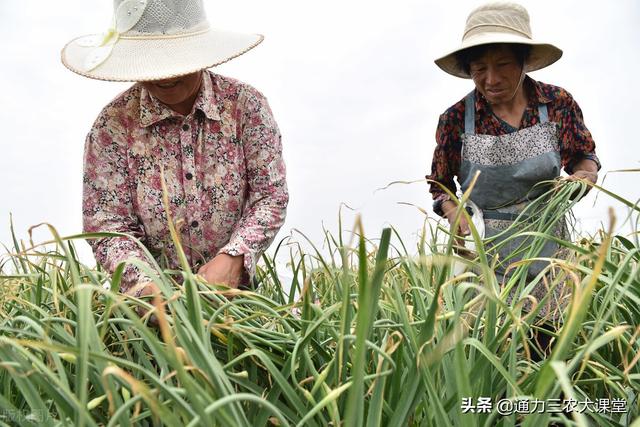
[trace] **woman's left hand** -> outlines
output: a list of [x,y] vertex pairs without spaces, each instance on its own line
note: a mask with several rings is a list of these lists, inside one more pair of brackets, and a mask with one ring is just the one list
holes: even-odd
[[[573,174],[565,178],[568,181],[586,181],[591,184],[596,184],[598,176],[597,174],[598,170],[598,166],[596,162],[590,159],[583,159],[574,166],[573,170]],[[583,196],[587,194],[591,190],[591,185],[588,185],[585,192]],[[579,191],[571,197],[574,198],[578,196]]]
[[198,274],[202,276],[209,284],[226,285],[232,288],[238,288],[242,280],[244,269],[244,255],[234,256],[223,253],[221,253],[205,264],[198,270]]
[[577,170],[571,175],[566,178],[566,180],[571,181],[587,180],[588,181],[594,185],[597,181],[597,172],[595,172],[587,170]]

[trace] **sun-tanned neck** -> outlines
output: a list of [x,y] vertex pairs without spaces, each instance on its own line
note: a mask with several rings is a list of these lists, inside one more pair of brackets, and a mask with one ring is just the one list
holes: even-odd
[[515,128],[519,128],[521,120],[527,105],[528,101],[527,95],[523,85],[521,84],[515,94],[510,100],[496,104],[491,104],[491,108],[496,116],[508,123]]

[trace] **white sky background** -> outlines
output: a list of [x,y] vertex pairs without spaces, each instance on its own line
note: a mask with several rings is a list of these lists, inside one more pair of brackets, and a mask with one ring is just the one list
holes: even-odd
[[[393,224],[409,242],[413,241],[425,218],[417,209],[396,202],[407,202],[429,209],[432,202],[425,182],[374,191],[396,180],[414,181],[429,173],[438,115],[472,89],[472,82],[449,76],[436,67],[432,60],[458,45],[467,14],[482,1],[346,1],[326,0],[322,2],[245,0],[206,1],[209,20],[217,28],[266,34],[266,40],[253,51],[217,68],[216,72],[248,82],[266,94],[281,129],[291,197],[287,220],[279,236],[285,236],[294,228],[302,230],[316,243],[321,242],[322,226],[336,232],[339,205],[342,201],[362,213],[367,235],[375,239],[384,225]],[[63,236],[81,232],[82,161],[84,138],[100,109],[128,85],[85,79],[66,70],[59,61],[61,47],[75,36],[104,31],[110,22],[112,2],[108,0],[71,0],[50,2],[43,0],[0,0],[0,127],[3,131],[0,159],[0,243],[10,244],[9,221],[10,211],[19,237],[26,238],[28,227],[41,222],[51,222]],[[522,0],[531,15],[534,37],[552,42],[564,50],[564,57],[551,67],[531,74],[533,78],[567,88],[583,109],[586,123],[594,136],[604,171],[640,167],[637,108],[640,96],[637,74],[640,58],[640,4],[637,0],[597,1]],[[589,232],[607,218],[607,207],[615,203],[602,195],[594,206],[592,194],[575,213]],[[634,201],[640,197],[638,174],[610,174],[605,183],[609,189]],[[352,227],[354,215],[345,211],[344,228]],[[37,242],[51,237],[44,229],[34,234]],[[88,246],[83,248],[84,259],[90,260]]]

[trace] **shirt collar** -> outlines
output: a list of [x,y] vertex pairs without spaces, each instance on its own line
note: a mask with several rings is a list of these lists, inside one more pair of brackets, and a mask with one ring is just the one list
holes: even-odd
[[[529,96],[529,104],[533,104],[537,105],[542,104],[547,104],[552,101],[544,92],[540,83],[527,75],[525,77],[523,84]],[[475,105],[476,111],[480,112],[491,111],[489,104],[485,97],[476,89],[476,101]]]
[[[180,114],[165,105],[152,95],[144,86],[140,85],[140,123],[143,128],[154,124],[162,120],[172,117],[181,117]],[[194,103],[194,110],[201,110],[209,120],[220,120],[220,116],[212,79],[212,75],[208,72],[204,70],[203,75],[203,81],[198,95]]]
[[533,88],[533,99],[537,99],[538,104],[547,104],[553,101],[549,96],[547,96],[543,90],[542,83],[538,82],[527,76],[525,80],[526,81],[530,82],[529,85],[530,88]]
[[202,111],[209,120],[221,120],[220,115],[218,101],[214,87],[213,75],[207,71],[203,71],[203,84],[199,95],[194,103],[194,107]]

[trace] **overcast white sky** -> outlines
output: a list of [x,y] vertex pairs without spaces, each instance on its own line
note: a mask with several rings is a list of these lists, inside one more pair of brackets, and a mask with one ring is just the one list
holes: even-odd
[[[421,179],[429,171],[438,115],[472,88],[472,82],[448,76],[434,65],[433,59],[458,45],[466,16],[481,1],[357,0],[326,0],[322,2],[245,0],[223,1],[205,0],[211,25],[220,28],[265,34],[266,41],[253,51],[215,70],[249,83],[266,94],[282,131],[291,201],[282,237],[297,227],[318,243],[323,225],[335,231],[341,201],[363,214],[367,235],[375,238],[382,226],[392,223],[410,241],[422,224],[423,216],[414,208],[396,202],[408,202],[431,210],[431,200],[425,182],[374,192],[392,181]],[[128,85],[85,79],[66,70],[59,61],[61,47],[74,36],[104,31],[111,20],[111,0],[22,1],[0,0],[0,62],[2,147],[0,161],[0,242],[9,244],[9,212],[20,237],[25,237],[28,226],[47,221],[65,235],[81,232],[82,153],[85,135],[102,107]],[[539,0],[522,2],[530,11],[534,37],[552,42],[564,50],[564,57],[551,67],[531,74],[536,79],[562,86],[574,95],[595,138],[604,173],[613,169],[640,168],[640,147],[636,125],[640,92],[636,77],[640,58],[640,3],[635,0],[600,1],[590,0]],[[594,206],[592,195],[576,212],[586,229],[593,230],[613,201],[602,196]],[[630,199],[639,199],[638,174],[610,174],[605,182],[608,188]],[[47,239],[49,233],[36,233],[36,240]],[[347,214],[344,223],[350,227],[354,216]]]

